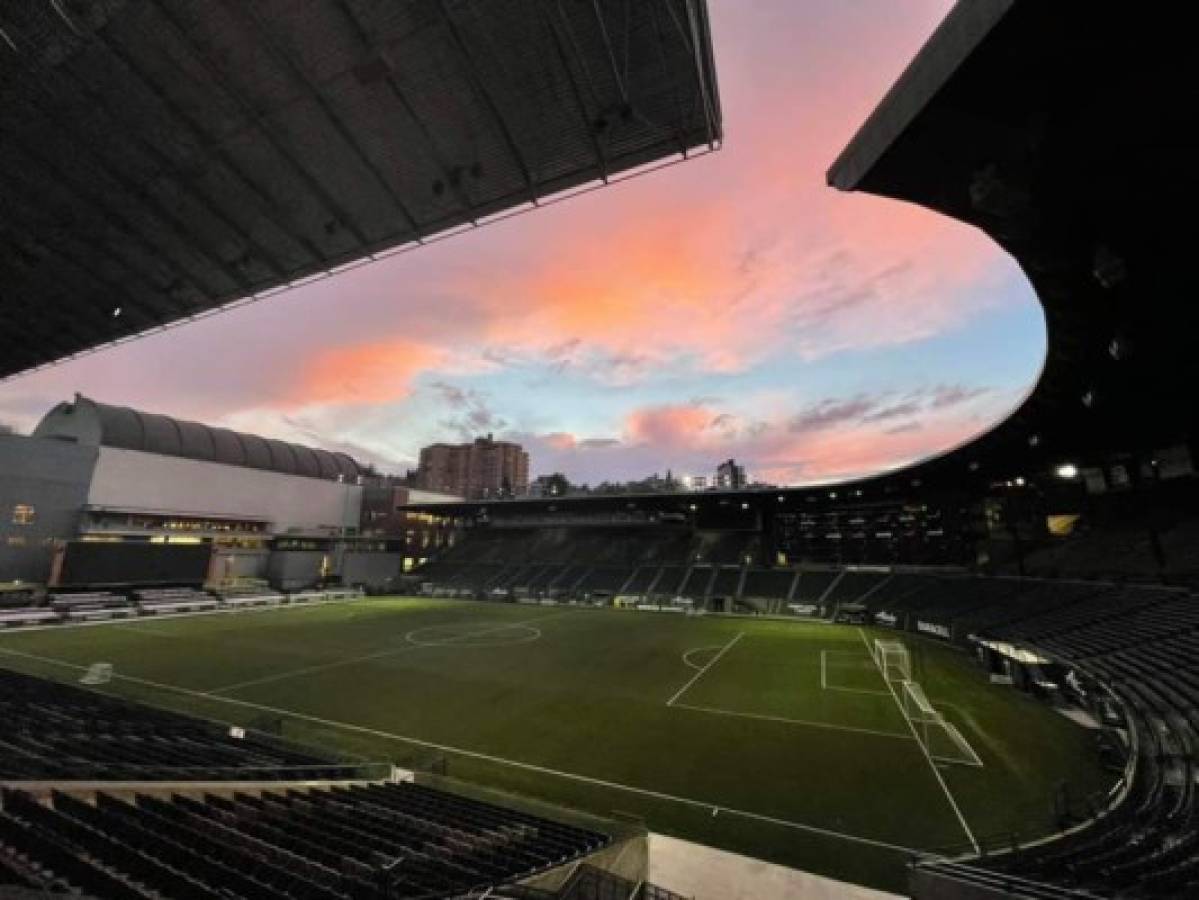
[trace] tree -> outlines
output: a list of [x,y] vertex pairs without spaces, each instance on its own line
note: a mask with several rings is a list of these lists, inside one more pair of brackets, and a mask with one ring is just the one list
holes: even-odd
[[574,487],[564,474],[560,472],[555,472],[542,478],[544,494],[551,497],[566,496],[574,491]]

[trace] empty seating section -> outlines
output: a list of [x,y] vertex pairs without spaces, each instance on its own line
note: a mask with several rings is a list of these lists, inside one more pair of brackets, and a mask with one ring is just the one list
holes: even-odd
[[0,609],[0,627],[19,627],[59,622],[63,619],[62,612],[43,606],[28,606]]
[[80,621],[99,620],[125,617],[135,615],[137,611],[125,596],[105,591],[94,591],[74,593],[50,593],[48,605],[64,619],[70,621]]
[[226,780],[344,777],[355,768],[269,743],[257,737],[234,738],[218,726],[181,715],[130,703],[80,688],[34,678],[0,669],[0,780],[94,779],[109,780],[213,779]]
[[138,607],[144,613],[151,613],[197,611],[215,609],[219,602],[206,592],[189,587],[178,588],[150,589],[134,591],[134,597]]
[[862,597],[867,597],[889,577],[889,573],[881,572],[856,572],[847,570],[835,581],[825,598],[825,604],[851,603],[860,601]]
[[674,596],[680,593],[689,574],[688,566],[663,566],[660,570],[660,575],[653,589],[653,593],[663,596]]
[[1179,588],[1094,582],[897,573],[865,598],[871,609],[895,615],[897,627],[915,628],[914,620],[949,624],[958,638],[970,634],[1026,645],[1103,686],[1120,704],[1128,721],[1134,768],[1123,801],[1063,839],[982,858],[984,868],[1099,896],[1128,897],[1199,897],[1199,803],[1197,799],[1199,737],[1199,599]]
[[834,572],[814,571],[806,571],[801,574],[794,594],[792,599],[798,602],[809,603],[817,603],[831,586],[839,573]]
[[477,892],[572,862],[609,844],[608,836],[411,783],[402,783],[212,796],[163,798],[137,794],[119,798],[100,791],[85,799],[56,790],[45,805],[23,791],[4,791],[0,823],[0,881],[40,889],[73,890],[108,898],[190,897],[297,898],[449,897]]
[[16,609],[29,607],[35,605],[35,598],[32,590],[24,589],[11,589],[5,588],[0,590],[0,612],[9,609]]
[[726,567],[718,570],[715,577],[711,582],[710,596],[717,597],[735,597],[741,581],[742,571],[738,568],[730,568]]
[[129,596],[108,591],[56,592],[47,595],[44,602],[33,601],[28,593],[21,594],[22,604],[0,604],[0,629],[52,624],[65,624],[100,621],[137,616],[202,613],[240,609],[246,607],[348,600],[363,596],[360,589],[330,588],[286,594],[276,592],[266,587],[252,587],[221,592],[217,595],[192,587],[134,589]]
[[[713,609],[737,608],[781,614],[795,579],[795,568],[772,569],[752,566],[752,560],[761,554],[761,536],[755,532],[691,530],[670,525],[641,523],[623,526],[529,527],[477,526],[447,552],[423,565],[415,574],[421,579],[422,592],[432,596],[596,600],[622,594],[661,604],[681,597],[694,603],[716,600]],[[837,592],[838,600],[851,600],[856,591],[867,591],[888,576],[884,573],[854,573]],[[836,571],[805,572],[803,579],[812,598],[822,595],[838,576]]]
[[750,569],[747,574],[743,590],[743,597],[787,599],[796,575],[795,571],[788,569]]

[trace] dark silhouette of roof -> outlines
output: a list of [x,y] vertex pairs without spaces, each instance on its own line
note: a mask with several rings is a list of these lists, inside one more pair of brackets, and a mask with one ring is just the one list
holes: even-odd
[[557,3],[541,0],[276,3],[75,1],[0,3],[0,197],[0,378],[213,311],[378,254],[404,249],[577,189],[720,144],[721,118],[704,0],[603,0]]
[[362,467],[348,455],[209,426],[204,424],[102,403],[77,395],[73,401],[58,403],[38,424],[33,436],[74,441],[81,444],[112,447],[277,472],[285,474],[334,480],[356,480],[363,472]]

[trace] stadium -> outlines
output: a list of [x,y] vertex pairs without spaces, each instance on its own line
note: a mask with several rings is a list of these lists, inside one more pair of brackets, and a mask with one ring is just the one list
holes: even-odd
[[[1193,336],[1185,215],[1195,197],[1193,79],[1181,25],[1159,11],[1028,0],[959,0],[827,170],[828,187],[920,206],[979,230],[1017,261],[1044,311],[1048,353],[1033,389],[1000,424],[936,457],[861,479],[785,487],[479,500],[393,484],[352,455],[76,395],[44,410],[30,435],[0,435],[0,896],[177,897],[714,898],[718,897],[1177,898],[1199,896],[1199,625]],[[67,0],[0,10],[0,376],[15,376],[186,323],[320,279],[629,179],[720,149],[725,127],[705,0],[260,4]]]

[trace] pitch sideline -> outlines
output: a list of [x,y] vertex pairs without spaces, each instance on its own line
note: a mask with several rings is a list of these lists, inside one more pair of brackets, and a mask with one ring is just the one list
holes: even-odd
[[[650,797],[784,827],[820,836],[911,855],[923,854],[928,851],[846,833],[685,797],[504,758],[481,752],[397,734],[234,698],[208,694],[186,688],[113,672],[113,678],[158,689],[284,716],[325,726],[387,739],[497,764]],[[85,672],[88,667],[66,661],[13,650],[0,646],[0,653]]]

